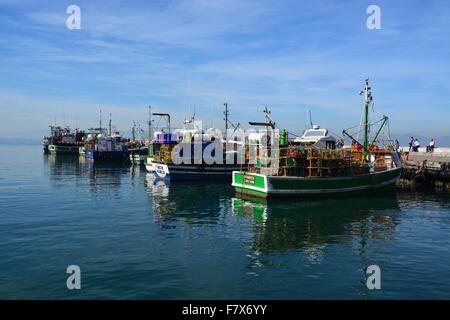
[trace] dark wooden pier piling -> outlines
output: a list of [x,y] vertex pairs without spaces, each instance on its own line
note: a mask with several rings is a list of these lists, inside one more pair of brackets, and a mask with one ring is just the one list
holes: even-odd
[[450,190],[450,152],[435,152],[431,153],[423,152],[403,152],[402,157],[403,167],[400,179],[397,183],[398,185],[403,187],[408,186],[412,187],[421,186],[432,187],[441,190]]

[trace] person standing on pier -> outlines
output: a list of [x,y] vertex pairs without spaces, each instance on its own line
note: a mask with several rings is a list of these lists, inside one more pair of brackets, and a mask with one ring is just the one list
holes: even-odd
[[418,152],[419,147],[420,149],[420,144],[417,138],[414,140],[413,146],[413,150],[414,152]]
[[394,144],[395,151],[398,151],[400,144],[399,146],[399,142],[397,138],[395,141],[395,146]]
[[409,143],[409,153],[411,151],[414,141],[414,139],[415,138],[411,137]]
[[427,152],[433,152],[435,147],[435,143],[434,139],[431,139],[427,147]]

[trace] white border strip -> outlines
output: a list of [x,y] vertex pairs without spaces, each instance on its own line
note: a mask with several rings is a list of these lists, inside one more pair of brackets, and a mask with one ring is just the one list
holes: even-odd
[[357,187],[353,187],[337,189],[300,189],[296,190],[288,189],[283,189],[275,190],[271,189],[267,194],[310,194],[321,193],[319,194],[326,193],[324,194],[331,193],[340,193],[344,192],[357,191],[373,189],[384,186],[394,183],[398,180],[399,176],[392,179],[376,185],[366,185]]

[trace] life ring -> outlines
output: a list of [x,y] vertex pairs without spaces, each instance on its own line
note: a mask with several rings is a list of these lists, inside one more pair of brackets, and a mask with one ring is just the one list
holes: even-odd
[[376,156],[372,153],[368,154],[366,156],[366,161],[368,161],[370,163],[375,163],[376,161]]

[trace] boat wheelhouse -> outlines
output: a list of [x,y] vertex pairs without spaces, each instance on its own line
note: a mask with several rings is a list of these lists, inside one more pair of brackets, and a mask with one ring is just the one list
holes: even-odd
[[329,134],[328,130],[317,125],[314,125],[312,128],[305,130],[302,136],[294,139],[292,145],[296,145],[306,147],[313,147],[327,149],[336,149],[336,138]]

